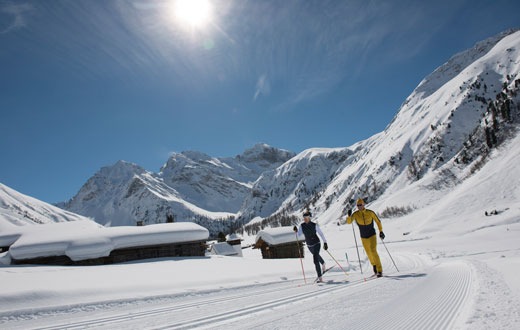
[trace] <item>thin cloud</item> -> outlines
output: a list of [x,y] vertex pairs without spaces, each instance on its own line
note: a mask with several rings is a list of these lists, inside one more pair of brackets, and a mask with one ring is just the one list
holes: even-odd
[[5,14],[11,18],[11,20],[8,25],[0,30],[0,34],[4,34],[18,30],[27,26],[27,16],[35,9],[30,4],[24,3],[4,3],[0,5],[0,12]]
[[[283,99],[278,100],[277,110],[290,109],[334,90],[341,84],[354,83],[365,73],[374,72],[381,67],[403,62],[420,54],[437,31],[449,21],[466,0],[455,0],[447,4],[416,4],[412,2],[399,2],[391,4],[383,2],[354,0],[349,2],[323,1],[318,3],[297,1],[286,1],[283,6],[274,7],[264,6],[256,9],[248,18],[248,24],[252,26],[247,32],[255,35],[256,47],[249,48],[244,58],[254,59],[255,67],[269,76],[271,88],[284,88]],[[261,80],[258,80],[255,99],[261,95]],[[237,40],[247,40],[246,36],[237,36]],[[436,13],[435,17],[429,17],[432,12]],[[291,24],[286,24],[289,17]]]
[[271,91],[269,80],[268,80],[266,75],[265,74],[260,76],[257,82],[256,87],[256,89],[253,100],[254,98],[255,102],[259,96],[262,95],[266,96],[270,94],[270,89]]

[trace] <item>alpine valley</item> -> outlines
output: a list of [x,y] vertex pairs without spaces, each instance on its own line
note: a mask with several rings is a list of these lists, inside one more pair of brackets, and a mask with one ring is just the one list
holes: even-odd
[[[58,205],[62,209],[91,218],[103,225],[113,226],[160,223],[172,217],[177,221],[193,221],[207,228],[214,237],[219,232],[237,231],[252,235],[265,226],[276,226],[294,222],[305,208],[310,208],[317,220],[325,224],[343,220],[347,210],[353,208],[355,199],[361,197],[375,206],[383,218],[415,212],[437,203],[442,203],[445,196],[458,187],[463,187],[477,172],[504,173],[505,169],[490,166],[493,157],[506,157],[519,152],[518,145],[511,145],[517,136],[520,122],[520,30],[510,30],[476,44],[473,48],[457,54],[424,79],[404,102],[385,130],[365,140],[343,148],[312,148],[296,154],[260,143],[234,158],[217,158],[193,151],[173,154],[158,173],[149,172],[138,165],[122,161],[102,169],[90,178],[73,198]],[[409,200],[408,204],[396,204],[404,199]],[[494,184],[492,179],[485,184]]]

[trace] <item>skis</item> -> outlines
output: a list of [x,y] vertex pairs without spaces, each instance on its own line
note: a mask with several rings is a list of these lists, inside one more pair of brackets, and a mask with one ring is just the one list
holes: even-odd
[[[332,266],[325,269],[322,273],[322,275],[329,271],[330,270],[334,267],[336,266],[334,265],[332,265]],[[314,282],[315,283],[319,283],[318,280],[319,282],[319,277],[317,277]]]
[[375,279],[384,277],[384,275],[382,275],[378,277],[377,274],[374,274],[370,276],[364,278],[365,281]]

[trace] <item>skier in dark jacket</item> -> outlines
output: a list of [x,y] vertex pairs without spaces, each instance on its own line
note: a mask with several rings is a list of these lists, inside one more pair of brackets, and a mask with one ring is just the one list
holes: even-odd
[[322,272],[326,270],[325,262],[319,253],[321,248],[321,242],[318,236],[319,235],[322,239],[324,243],[324,249],[327,250],[328,246],[325,237],[318,224],[311,221],[311,214],[308,210],[303,214],[304,222],[298,227],[294,226],[294,231],[297,232],[298,236],[302,234],[304,235],[307,246],[309,250],[313,255],[313,259],[316,269],[318,280],[318,282],[322,282]]

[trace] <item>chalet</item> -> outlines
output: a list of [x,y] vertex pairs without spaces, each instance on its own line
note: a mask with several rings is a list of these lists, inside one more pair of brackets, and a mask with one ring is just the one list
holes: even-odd
[[18,238],[9,247],[8,253],[12,264],[41,264],[64,265],[95,265],[116,263],[142,259],[165,257],[181,257],[204,256],[207,248],[206,243],[209,236],[208,230],[194,223],[172,223],[160,224],[138,227],[131,226],[111,227],[106,228],[89,221],[74,221],[70,222],[31,226],[31,230],[19,234]]
[[213,244],[210,249],[210,254],[217,255],[232,256],[236,256],[243,257],[241,242],[244,240],[238,235],[236,234],[226,235],[226,242],[222,242]]
[[215,243],[211,246],[210,251],[209,251],[211,255],[234,256],[239,256],[238,252],[236,251],[234,247],[227,242],[217,242],[219,243]]
[[297,258],[304,257],[303,242],[304,240],[302,236],[297,237],[292,226],[286,226],[288,227],[267,228],[259,232],[256,237],[255,244],[253,248],[260,249],[264,259],[289,258]]
[[242,251],[242,246],[241,244],[243,240],[238,234],[232,233],[234,234],[227,235],[226,238],[226,242],[233,247],[236,252],[237,252],[238,256],[242,257],[243,256]]

